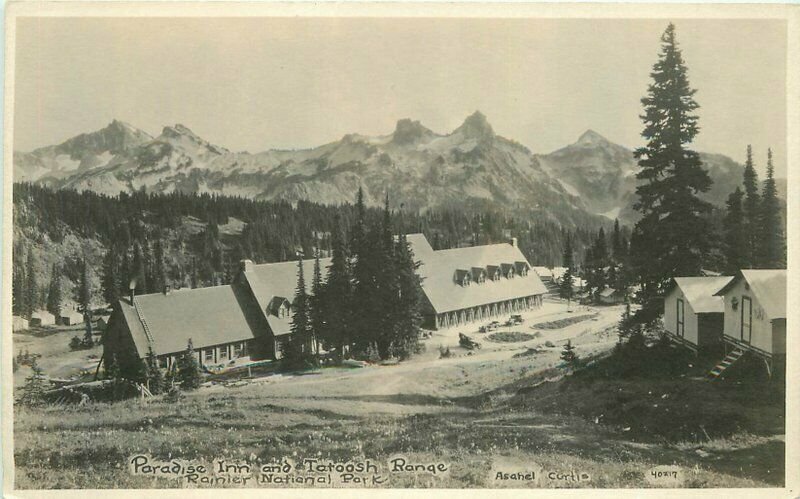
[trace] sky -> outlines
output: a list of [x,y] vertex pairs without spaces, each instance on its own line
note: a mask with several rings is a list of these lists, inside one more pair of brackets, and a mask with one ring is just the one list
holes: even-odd
[[[547,153],[574,142],[590,128],[615,142],[631,148],[642,145],[641,98],[645,95],[667,20],[503,19],[295,18],[18,18],[15,71],[14,150],[27,151],[101,128],[117,118],[156,136],[165,125],[183,124],[208,141],[239,152],[312,147],[340,139],[346,133],[377,135],[392,133],[397,119],[412,118],[438,133],[449,133],[476,109],[484,113],[497,134],[518,141],[537,153]],[[773,148],[777,176],[786,176],[786,23],[779,20],[676,20],[677,35],[698,101],[701,130],[693,145],[696,150],[725,154],[742,163],[747,144],[752,144],[757,166],[763,174],[767,147]]]

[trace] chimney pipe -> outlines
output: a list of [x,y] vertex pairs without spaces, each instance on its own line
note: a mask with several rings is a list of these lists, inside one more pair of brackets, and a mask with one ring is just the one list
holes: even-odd
[[510,243],[513,247],[517,247],[518,245],[518,241],[516,237],[511,237]]
[[133,279],[129,284],[129,296],[131,305],[135,304],[134,303],[135,292],[136,284],[136,279]]

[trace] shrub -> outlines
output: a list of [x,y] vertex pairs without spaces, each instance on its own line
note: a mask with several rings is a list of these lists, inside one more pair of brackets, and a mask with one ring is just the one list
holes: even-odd
[[452,356],[449,347],[443,347],[441,344],[439,347],[440,359],[443,358],[448,358]]

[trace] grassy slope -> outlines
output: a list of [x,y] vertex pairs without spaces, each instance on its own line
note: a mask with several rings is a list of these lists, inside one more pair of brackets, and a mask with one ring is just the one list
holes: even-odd
[[[210,459],[221,457],[267,461],[295,455],[346,460],[361,456],[384,462],[396,453],[427,460],[440,459],[452,464],[452,473],[439,477],[421,475],[393,478],[389,486],[482,487],[493,486],[489,471],[492,461],[500,458],[552,470],[575,469],[592,474],[592,487],[643,487],[647,470],[654,465],[680,465],[687,473],[686,487],[721,487],[776,486],[783,482],[783,443],[771,437],[783,431],[781,394],[761,383],[749,386],[726,383],[714,384],[675,375],[666,379],[657,367],[648,375],[614,377],[614,356],[559,382],[533,386],[557,371],[541,373],[479,396],[458,400],[456,406],[448,409],[449,400],[419,400],[396,395],[381,398],[385,403],[438,405],[443,409],[433,414],[405,416],[375,415],[347,416],[331,411],[294,409],[271,404],[252,389],[230,389],[217,393],[192,393],[180,404],[170,404],[157,399],[142,407],[137,401],[79,407],[16,412],[17,487],[81,487],[86,488],[175,486],[169,482],[130,476],[125,468],[125,458],[140,451],[161,458]],[[660,353],[655,351],[641,362],[657,366]],[[713,440],[698,435],[701,423]],[[694,450],[701,446],[711,457],[700,457]],[[714,424],[737,414],[733,424]]]

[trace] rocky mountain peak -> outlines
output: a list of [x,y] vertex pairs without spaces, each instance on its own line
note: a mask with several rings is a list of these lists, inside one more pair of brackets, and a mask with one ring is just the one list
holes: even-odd
[[410,119],[401,119],[397,122],[392,141],[397,144],[401,145],[414,143],[421,139],[421,138],[433,135],[433,132],[425,127],[418,121],[413,121]]
[[159,138],[163,140],[178,140],[184,138],[217,154],[222,154],[229,151],[227,149],[216,146],[201,138],[186,126],[179,123],[172,126],[165,126]]
[[576,143],[577,145],[588,146],[593,146],[605,144],[610,143],[607,139],[590,128],[581,135]]
[[494,132],[485,115],[479,111],[475,111],[474,113],[467,117],[463,123],[455,132],[461,132],[466,138],[475,138],[479,139],[486,138],[490,138],[494,137]]

